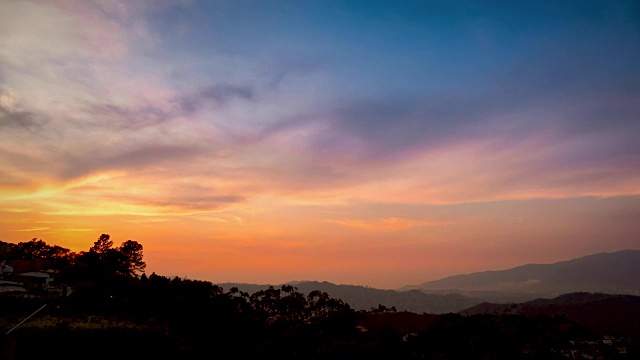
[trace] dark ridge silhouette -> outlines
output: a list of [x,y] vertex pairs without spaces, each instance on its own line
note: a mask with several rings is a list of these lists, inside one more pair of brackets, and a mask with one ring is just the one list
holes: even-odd
[[419,289],[424,290],[439,290],[454,289],[465,291],[494,291],[527,294],[534,294],[539,296],[550,297],[565,293],[586,291],[616,294],[640,294],[640,259],[640,250],[625,250],[617,252],[596,254],[575,259],[551,264],[529,264],[506,270],[496,271],[489,271],[453,276],[412,286],[404,286],[403,290]]
[[498,315],[503,315],[546,316],[565,316],[570,320],[582,325],[602,335],[613,335],[633,337],[640,337],[640,297],[631,295],[614,295],[598,293],[589,293],[581,292],[567,294],[551,299],[539,299],[519,304],[501,304],[483,303],[461,311],[460,314],[467,315],[489,314]]
[[360,323],[369,331],[373,331],[382,332],[389,329],[392,329],[400,334],[405,334],[418,333],[426,330],[431,326],[439,319],[441,315],[431,314],[418,314],[411,312],[403,312],[388,312],[373,314],[363,317]]

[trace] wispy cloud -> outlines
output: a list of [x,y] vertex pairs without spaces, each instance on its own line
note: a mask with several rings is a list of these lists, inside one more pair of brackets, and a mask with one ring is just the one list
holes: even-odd
[[405,219],[407,218],[390,217],[392,218],[385,218],[373,220],[344,219],[338,220],[334,220],[328,219],[323,221],[330,223],[333,223],[364,230],[378,232],[386,232],[402,230],[417,227],[439,226],[444,224],[425,220]]
[[34,232],[46,230],[50,230],[52,228],[48,227],[31,227],[33,228],[28,228],[15,230],[13,231],[24,232]]

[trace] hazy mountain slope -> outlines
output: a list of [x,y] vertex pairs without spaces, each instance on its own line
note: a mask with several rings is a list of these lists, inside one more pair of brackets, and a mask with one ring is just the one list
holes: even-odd
[[[393,306],[399,311],[408,311],[418,313],[429,313],[438,314],[459,311],[482,302],[483,300],[464,296],[459,294],[427,294],[417,290],[402,292],[350,285],[338,285],[327,282],[295,282],[291,283],[305,294],[315,290],[326,292],[332,297],[341,299],[357,310],[368,310],[381,304],[389,308]],[[225,284],[217,284],[227,290],[233,287],[237,287],[242,291],[251,293],[268,288],[269,285],[223,283]]]
[[529,264],[506,270],[480,272],[471,274],[454,276],[413,286],[405,286],[402,290],[419,289],[429,290],[444,289],[457,289],[471,291],[485,291],[489,290],[522,293],[530,293],[556,295],[563,293],[582,291],[636,294],[640,293],[640,263],[640,250],[626,250],[612,253],[601,253],[567,261],[550,264]]
[[[449,289],[418,289],[418,290],[427,294],[459,294],[470,298],[479,299],[485,302],[504,304],[511,303],[520,303],[536,299],[547,296],[546,294],[527,293],[517,292],[509,292],[489,290],[471,290]],[[408,290],[409,292],[416,289]]]
[[553,316],[562,315],[603,335],[640,336],[640,297],[631,295],[613,295],[597,293],[573,293],[563,295],[553,299],[539,299],[520,304],[499,304],[483,303],[459,312],[464,315],[487,314],[518,314],[528,316],[536,316],[540,315]]

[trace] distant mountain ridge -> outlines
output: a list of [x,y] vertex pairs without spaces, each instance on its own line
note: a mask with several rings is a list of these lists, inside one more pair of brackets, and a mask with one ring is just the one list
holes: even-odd
[[[595,292],[613,294],[640,294],[640,254],[640,250],[624,250],[618,252],[596,254],[552,264],[529,264],[501,271],[487,271],[464,275],[458,275],[413,286],[405,286],[399,291],[378,289],[364,286],[346,285],[337,285],[329,282],[307,281],[293,281],[286,283],[295,286],[302,292],[307,294],[315,289],[326,292],[332,297],[341,299],[357,310],[368,310],[381,304],[389,308],[394,307],[399,311],[408,311],[418,313],[440,314],[459,311],[484,303],[520,303],[539,298],[551,298],[562,294],[580,292]],[[282,285],[229,283],[220,283],[225,290],[235,287],[251,294],[272,286],[277,288]]]
[[640,250],[625,250],[611,253],[601,253],[551,264],[528,264],[505,270],[479,272],[470,274],[453,276],[434,281],[425,282],[419,285],[405,286],[401,290],[415,290],[432,291],[436,290],[455,291],[498,291],[503,292],[533,294],[544,296],[555,296],[566,293],[577,292],[597,292],[615,294],[640,294]]

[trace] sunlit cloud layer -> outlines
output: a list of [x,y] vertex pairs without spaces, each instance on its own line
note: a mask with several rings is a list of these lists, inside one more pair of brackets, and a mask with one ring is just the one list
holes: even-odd
[[[577,4],[504,4],[491,8],[480,2],[432,3],[348,2],[114,1],[2,1],[0,14],[0,240],[21,242],[35,236],[79,250],[86,249],[102,232],[143,242],[150,270],[219,281],[278,282],[304,278],[392,287],[460,272],[563,259],[595,252],[639,247],[640,167],[640,8],[635,1],[590,1]],[[528,214],[515,223],[511,218],[522,212]]]

